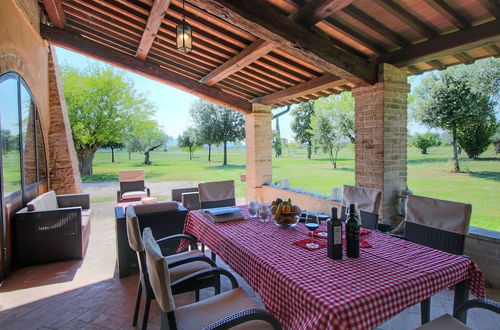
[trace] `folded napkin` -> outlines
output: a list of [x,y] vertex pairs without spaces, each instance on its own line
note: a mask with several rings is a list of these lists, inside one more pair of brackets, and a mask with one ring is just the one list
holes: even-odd
[[[293,243],[293,244],[311,251],[318,250],[318,249],[326,247],[326,244],[327,243],[316,240],[310,239],[304,239]],[[318,245],[318,247],[311,247],[307,245],[309,243],[314,243]]]
[[327,231],[326,230],[318,229],[313,232],[314,237],[320,238],[322,239],[326,239],[328,238],[327,233]]
[[372,231],[368,229],[362,228],[360,228],[360,235],[366,235],[371,233]]
[[[360,238],[360,248],[371,248],[372,246],[372,245],[362,238]],[[346,245],[346,239],[344,238],[342,240],[344,248]]]

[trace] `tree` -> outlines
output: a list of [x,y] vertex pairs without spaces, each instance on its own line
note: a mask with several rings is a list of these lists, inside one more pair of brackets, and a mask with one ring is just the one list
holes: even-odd
[[417,134],[413,137],[412,141],[412,145],[416,147],[420,150],[423,155],[427,154],[427,149],[431,147],[440,145],[440,142],[438,137],[437,134],[436,134],[428,132],[427,133],[421,134]]
[[144,160],[143,165],[152,165],[150,158],[150,153],[156,149],[163,146],[169,138],[162,130],[158,123],[152,119],[147,121],[143,121],[137,124],[134,128],[134,134],[132,138],[131,137],[132,142],[130,144],[131,152],[139,152],[144,154]]
[[227,164],[227,142],[237,142],[243,140],[245,137],[245,122],[242,114],[237,112],[221,106],[217,106],[217,139],[218,143],[223,144],[224,150],[223,165],[226,166]]
[[124,146],[124,144],[122,143],[113,142],[109,142],[101,145],[101,147],[106,148],[110,148],[112,153],[111,154],[111,158],[113,164],[115,161],[114,153],[114,149],[123,148]]
[[281,156],[282,152],[282,140],[280,136],[279,131],[275,130],[273,130],[273,134],[272,147],[275,152],[275,155],[277,158]]
[[66,103],[68,110],[74,143],[79,163],[80,174],[92,174],[92,163],[95,153],[100,146],[107,143],[122,143],[131,114],[140,112],[143,118],[147,118],[153,114],[155,109],[153,105],[147,101],[145,97],[134,89],[133,83],[129,80],[125,74],[108,66],[96,65],[91,65],[81,70],[65,65],[61,67],[61,73]]
[[302,144],[307,144],[307,158],[311,160],[313,134],[311,130],[311,117],[314,116],[314,101],[309,101],[300,104],[299,106],[294,108],[291,113],[292,117],[291,128],[294,134],[294,137],[296,141]]
[[492,135],[493,136],[498,125],[495,118],[493,112],[487,120],[477,125],[473,125],[466,128],[460,131],[458,135],[458,141],[459,145],[467,154],[470,159],[475,159],[481,154],[486,151],[491,142]]
[[190,113],[193,120],[195,127],[198,142],[208,145],[208,161],[211,162],[211,150],[213,145],[216,145],[220,142],[217,131],[218,127],[218,116],[217,114],[218,110],[216,105],[210,102],[200,99],[191,104]]
[[459,132],[475,125],[479,125],[485,118],[485,110],[491,106],[490,100],[482,94],[473,92],[470,87],[468,82],[454,76],[446,71],[442,71],[439,75],[433,74],[423,79],[420,86],[416,90],[415,110],[416,116],[421,121],[431,127],[441,128],[450,132],[452,137],[454,168],[456,172],[460,171],[458,155],[458,138]]
[[323,152],[327,153],[335,169],[337,168],[337,162],[338,152],[343,148],[344,148],[348,140],[342,132],[342,127],[339,119],[336,115],[332,108],[322,107],[317,107],[315,116],[313,116],[311,122],[313,137],[313,141],[315,146],[322,149]]
[[355,115],[354,111],[355,107],[354,99],[350,92],[344,92],[337,95],[331,95],[327,97],[318,99],[315,103],[315,108],[321,107],[325,107],[333,110],[335,112],[332,115],[336,117],[336,121],[340,127],[342,135],[347,138],[348,138],[351,143],[355,143]]
[[494,147],[494,155],[498,155],[496,154],[500,153],[500,124],[497,124],[496,131],[494,135],[492,136],[491,141],[493,143]]
[[196,133],[195,129],[191,128],[189,128],[183,132],[177,139],[178,145],[181,149],[188,150],[189,154],[190,160],[192,160],[194,150],[196,150],[201,144],[197,139]]

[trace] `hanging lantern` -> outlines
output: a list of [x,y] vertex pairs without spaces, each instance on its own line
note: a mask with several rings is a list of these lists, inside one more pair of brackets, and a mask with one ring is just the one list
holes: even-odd
[[187,23],[186,25],[185,19],[184,0],[183,2],[183,14],[182,23],[180,24],[176,27],[176,32],[177,50],[183,53],[187,53],[191,51],[192,49],[192,29]]

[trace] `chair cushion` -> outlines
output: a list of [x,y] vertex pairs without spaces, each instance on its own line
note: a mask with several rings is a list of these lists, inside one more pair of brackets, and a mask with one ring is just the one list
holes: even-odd
[[[170,282],[174,282],[186,276],[199,271],[212,267],[209,263],[201,261],[194,261],[188,263],[177,266],[169,269],[170,278]],[[168,264],[168,259],[167,262]]]
[[56,195],[54,191],[50,191],[40,195],[28,203],[27,204],[28,211],[36,211],[51,210],[59,208],[58,205]]
[[154,213],[173,211],[176,211],[178,208],[178,203],[174,201],[163,201],[165,202],[160,202],[149,204],[134,205],[134,209],[136,213],[137,216]]
[[450,314],[445,314],[420,327],[415,330],[451,330],[472,329],[461,322],[449,315]]
[[130,191],[122,194],[121,197],[123,199],[136,199],[144,197],[147,197],[147,193],[144,191]]
[[167,256],[165,258],[167,262],[167,264],[170,264],[177,261],[190,257],[198,256],[202,256],[204,255],[202,251],[198,250],[192,250],[190,251],[182,252]]
[[[178,330],[185,329],[201,329],[225,317],[247,309],[261,309],[245,292],[241,287],[222,293],[192,304],[180,307],[175,310],[175,316]],[[249,321],[231,329],[273,329],[269,323],[262,321]]]
[[92,210],[90,209],[82,209],[82,216],[86,216],[91,217],[92,213]]

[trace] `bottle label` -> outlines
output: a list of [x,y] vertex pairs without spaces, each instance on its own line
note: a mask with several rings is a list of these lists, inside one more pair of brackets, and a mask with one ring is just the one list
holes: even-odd
[[341,244],[342,234],[342,227],[340,226],[334,226],[333,235],[333,241],[335,245],[340,244]]

